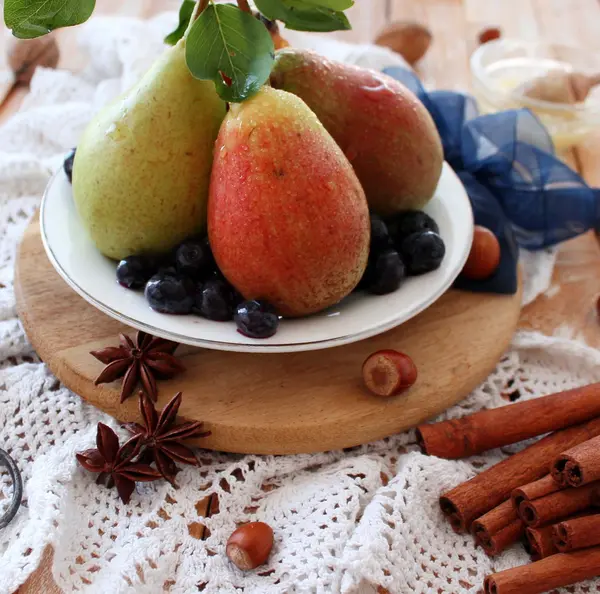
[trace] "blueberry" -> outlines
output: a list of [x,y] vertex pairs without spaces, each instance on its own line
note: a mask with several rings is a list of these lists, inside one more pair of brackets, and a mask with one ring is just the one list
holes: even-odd
[[175,255],[175,264],[179,272],[193,278],[206,278],[215,267],[213,256],[207,238],[201,239],[194,238],[184,241],[177,249]]
[[251,338],[268,338],[276,333],[279,323],[279,319],[273,307],[269,304],[263,301],[245,301],[237,306],[234,318],[239,332],[244,335]]
[[396,291],[406,276],[405,266],[397,251],[392,249],[387,250],[375,255],[371,262],[366,281],[367,285],[367,290],[371,293],[381,295]]
[[368,290],[369,286],[373,279],[374,263],[380,253],[375,251],[370,251],[366,268],[359,282],[353,291],[361,291]]
[[372,214],[370,218],[371,233],[370,248],[370,252],[380,252],[392,246],[387,225],[379,215]]
[[173,269],[164,269],[153,276],[146,285],[145,292],[145,296],[151,308],[161,313],[178,314],[190,314],[194,301],[195,284],[188,278],[179,274]]
[[403,240],[414,233],[421,231],[432,231],[439,234],[439,228],[436,222],[428,215],[421,211],[407,211],[393,216],[388,222],[388,227],[390,235],[399,248]]
[[194,312],[197,313],[210,320],[219,321],[227,321],[233,319],[234,307],[234,300],[232,288],[225,281],[217,279],[211,279],[202,284],[197,288],[194,307]]
[[72,176],[73,164],[75,156],[76,150],[74,147],[68,154],[64,161],[63,166],[64,171],[70,183],[72,183]]
[[409,274],[414,275],[422,274],[437,269],[440,265],[445,254],[445,246],[441,237],[436,233],[432,231],[420,231],[412,234],[405,238],[401,245],[401,256],[405,263]]
[[148,280],[152,277],[155,272],[155,265],[153,259],[147,256],[128,256],[119,262],[116,271],[116,275],[118,283],[123,286],[130,289],[138,289],[143,288]]

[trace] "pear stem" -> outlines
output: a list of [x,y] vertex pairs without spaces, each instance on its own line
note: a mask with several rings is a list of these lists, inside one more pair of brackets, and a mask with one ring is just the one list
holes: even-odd
[[210,2],[210,0],[198,0],[196,3],[189,22],[188,26],[183,36],[187,38],[187,36],[195,21],[198,17],[206,8]]
[[237,0],[238,7],[243,11],[250,13],[251,13],[251,9],[248,0]]

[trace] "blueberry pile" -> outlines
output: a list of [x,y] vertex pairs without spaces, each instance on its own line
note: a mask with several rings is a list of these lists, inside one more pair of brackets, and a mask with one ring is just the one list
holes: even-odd
[[392,216],[387,221],[375,214],[371,214],[371,239],[369,260],[366,271],[357,288],[379,296],[396,291],[407,276],[417,276],[439,268],[445,254],[445,245],[439,234],[439,228],[435,221],[425,213],[420,211],[409,211]]
[[148,256],[130,256],[120,261],[116,271],[117,282],[126,288],[136,290],[143,289],[147,301],[151,308],[158,312],[177,315],[194,314],[215,321],[226,321],[235,320],[239,332],[251,338],[268,338],[276,333],[279,322],[279,317],[270,305],[262,301],[246,301],[222,276],[213,257],[207,238],[191,238],[181,243],[172,254],[163,258],[156,258]]
[[[280,317],[271,305],[263,301],[246,301],[228,282],[219,271],[206,236],[185,240],[171,254],[161,258],[133,255],[120,261],[116,270],[117,281],[124,287],[134,290],[143,290],[148,304],[157,312],[180,315],[193,314],[215,321],[235,321],[239,333],[251,338],[268,338],[277,332]],[[445,254],[445,246],[439,234],[438,226],[432,218],[420,211],[409,211],[385,220],[375,214],[371,215],[371,241],[368,265],[357,289],[380,295],[396,291],[407,276],[420,275],[438,268]]]

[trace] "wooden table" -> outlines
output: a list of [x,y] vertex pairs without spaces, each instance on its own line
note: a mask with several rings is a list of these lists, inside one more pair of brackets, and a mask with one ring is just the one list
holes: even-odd
[[[339,38],[356,42],[369,42],[386,23],[398,20],[415,20],[426,24],[434,34],[432,47],[418,69],[426,81],[432,80],[440,88],[470,88],[468,58],[477,44],[477,33],[486,26],[499,26],[506,37],[517,37],[529,40],[543,40],[584,46],[591,51],[600,51],[600,4],[598,0],[462,0],[358,0],[350,12],[353,31],[334,34]],[[600,347],[600,324],[596,310],[596,300],[600,291],[600,251],[595,234],[590,233],[561,245],[552,283],[552,289],[523,310],[519,326],[524,329],[535,330],[548,334],[578,337],[595,347]],[[145,18],[164,10],[177,10],[179,0],[98,0],[96,13],[111,13]],[[600,185],[600,131],[584,144],[565,154],[564,158],[585,177],[590,184]],[[50,566],[52,551],[49,546],[40,567],[20,590],[19,594],[55,594],[60,592],[52,580]],[[76,34],[74,30],[63,30],[58,35],[62,50],[61,67],[78,70],[84,59],[74,51]],[[17,87],[0,107],[0,123],[15,112],[27,90]],[[0,48],[8,33],[0,29]],[[210,514],[210,499],[205,504],[206,513]],[[197,537],[202,538],[202,528],[197,531]],[[379,588],[378,593],[385,594],[386,590]]]

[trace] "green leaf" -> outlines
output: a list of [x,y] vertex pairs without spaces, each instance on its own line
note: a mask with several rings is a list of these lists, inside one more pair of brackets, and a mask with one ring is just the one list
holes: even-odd
[[[285,23],[287,28],[302,31],[325,32],[351,29],[351,25],[343,12],[311,4],[318,0],[255,0],[256,6],[263,15],[272,20],[279,20]],[[320,0],[326,2],[333,2],[336,0]]]
[[186,30],[193,12],[195,4],[195,0],[184,0],[179,11],[179,23],[176,29],[164,38],[164,42],[170,45],[175,45],[183,36]]
[[46,34],[58,28],[76,25],[83,23],[90,17],[95,7],[95,0],[5,0],[4,7],[4,18],[6,26],[11,29],[14,36],[25,39],[35,38]]
[[343,11],[353,6],[354,4],[354,0],[304,0],[305,3],[311,5],[330,9],[336,11]]
[[224,100],[231,102],[240,102],[257,92],[268,79],[274,62],[274,47],[272,39],[265,26],[251,14],[240,10],[237,6],[229,4],[210,4],[197,18],[187,36],[186,49],[186,62],[193,76],[199,79],[214,81],[219,96]]

